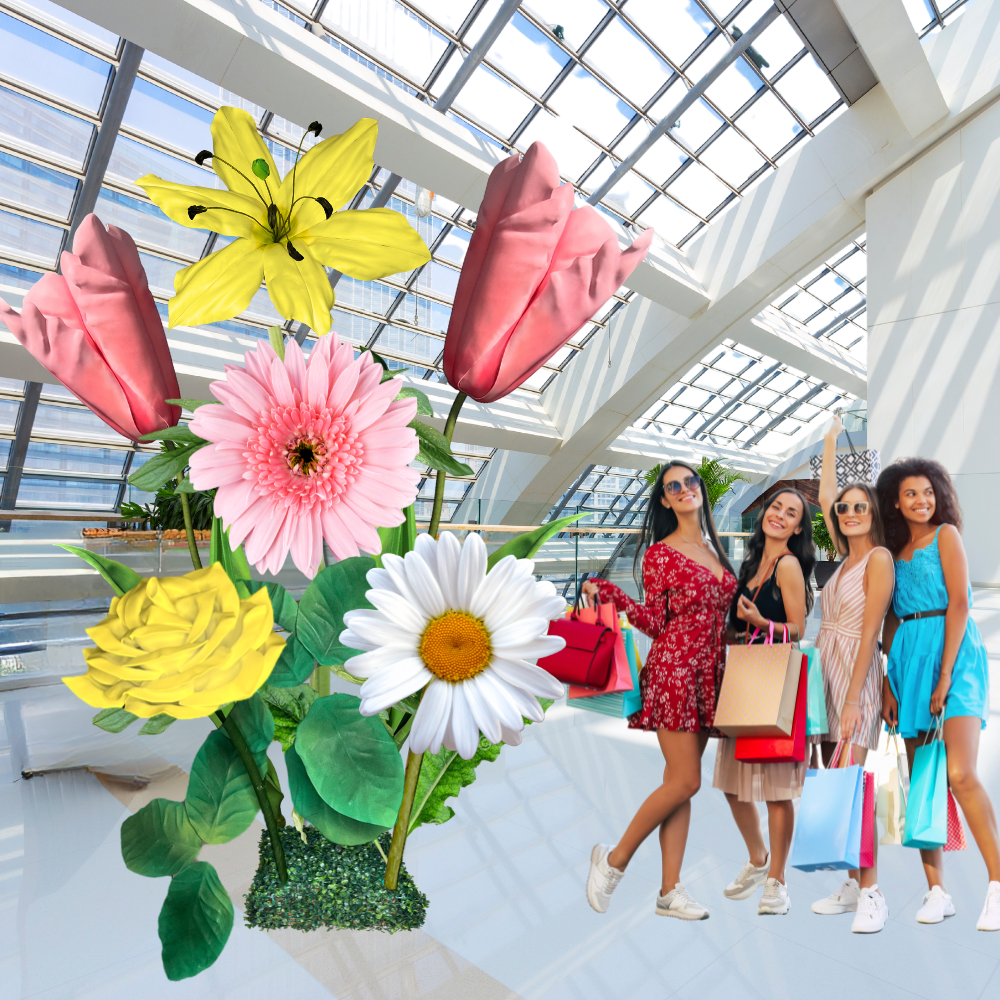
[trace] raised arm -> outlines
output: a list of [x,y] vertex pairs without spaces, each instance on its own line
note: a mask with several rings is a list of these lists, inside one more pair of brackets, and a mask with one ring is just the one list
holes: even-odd
[[885,614],[892,596],[894,583],[894,570],[892,558],[886,549],[877,548],[870,555],[865,571],[865,601],[860,642],[842,712],[840,738],[853,741],[861,720],[860,697],[870,665],[875,653]]
[[833,417],[833,421],[824,438],[822,465],[819,489],[820,507],[828,533],[839,555],[846,556],[848,552],[840,544],[833,524],[835,517],[832,507],[838,492],[836,472],[836,442],[844,428],[838,415]]
[[936,716],[942,711],[950,687],[953,667],[960,647],[964,637],[969,615],[968,580],[968,569],[966,556],[959,532],[953,525],[943,525],[938,532],[938,546],[948,597],[947,613],[945,617],[945,639],[939,681],[932,696],[930,712]]
[[583,582],[582,593],[587,597],[598,597],[601,601],[613,603],[618,611],[626,614],[630,623],[637,629],[651,638],[657,638],[666,627],[667,611],[667,593],[662,591],[658,593],[647,593],[646,603],[640,603],[634,600],[618,587],[609,581],[598,578],[592,578]]

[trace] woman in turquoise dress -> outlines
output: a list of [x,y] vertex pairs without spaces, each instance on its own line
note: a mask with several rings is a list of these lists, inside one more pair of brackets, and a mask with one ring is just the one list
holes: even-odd
[[[885,525],[886,543],[896,561],[896,582],[893,602],[883,629],[883,648],[888,654],[888,670],[883,697],[883,717],[890,726],[898,726],[910,760],[942,711],[949,783],[984,859],[989,879],[986,902],[976,927],[981,930],[1000,931],[1000,842],[993,807],[976,771],[981,728],[985,728],[989,712],[988,658],[979,630],[969,614],[972,599],[967,563],[960,533],[961,512],[949,474],[938,462],[916,458],[896,462],[881,473],[877,488]],[[938,923],[956,911],[943,883],[942,849],[920,851],[929,887],[916,918],[921,923]]]

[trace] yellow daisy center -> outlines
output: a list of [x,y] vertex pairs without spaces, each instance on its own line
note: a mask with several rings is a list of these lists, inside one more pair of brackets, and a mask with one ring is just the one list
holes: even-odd
[[490,663],[492,652],[489,634],[482,620],[466,612],[454,610],[449,610],[429,622],[420,639],[420,654],[427,668],[440,679],[454,683],[465,681],[482,672]]

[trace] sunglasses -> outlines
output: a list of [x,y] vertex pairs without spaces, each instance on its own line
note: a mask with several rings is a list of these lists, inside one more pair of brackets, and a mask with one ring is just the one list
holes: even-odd
[[678,494],[685,488],[692,490],[700,488],[702,481],[698,475],[694,474],[682,478],[682,480],[666,481],[663,483],[665,493],[672,495]]
[[870,502],[856,502],[852,504],[847,502],[839,502],[834,505],[835,513],[840,516],[846,515],[850,512],[852,507],[855,514],[863,516],[869,512],[870,506]]

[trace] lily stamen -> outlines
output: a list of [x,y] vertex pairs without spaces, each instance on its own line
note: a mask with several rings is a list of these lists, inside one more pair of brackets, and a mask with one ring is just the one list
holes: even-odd
[[253,188],[255,192],[265,206],[268,204],[252,180],[235,166],[224,159],[215,155],[212,151],[206,150],[202,150],[196,155],[195,160],[199,166],[204,165],[205,160],[210,158],[219,160],[246,180]]

